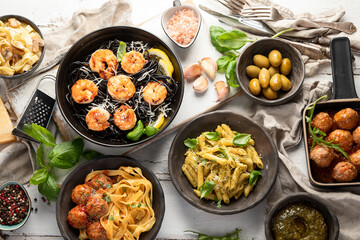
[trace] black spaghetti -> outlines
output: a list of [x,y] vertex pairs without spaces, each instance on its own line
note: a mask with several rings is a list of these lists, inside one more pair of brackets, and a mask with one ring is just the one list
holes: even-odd
[[[161,69],[158,62],[150,57],[148,50],[150,49],[147,45],[140,41],[126,42],[126,52],[135,51],[142,53],[145,60],[145,64],[141,70],[133,74],[128,74],[122,68],[120,63],[115,75],[126,75],[130,78],[135,87],[135,93],[130,99],[122,103],[113,99],[108,92],[107,85],[108,81],[100,77],[98,73],[91,70],[89,64],[92,54],[91,52],[83,61],[76,61],[71,64],[71,71],[69,84],[67,86],[66,101],[73,107],[75,112],[74,116],[90,134],[101,139],[106,139],[114,143],[126,144],[134,142],[126,138],[127,133],[132,130],[124,131],[119,129],[114,123],[113,113],[122,105],[126,105],[132,108],[136,115],[137,120],[141,120],[143,124],[150,125],[154,123],[160,115],[164,115],[165,119],[173,109],[176,94],[178,90],[178,84],[173,78],[162,73]],[[79,79],[86,79],[94,82],[98,88],[98,94],[92,102],[88,104],[79,104],[73,100],[71,88]],[[89,129],[85,120],[87,114],[93,107],[99,107],[108,111],[111,115],[109,120],[110,126],[102,131],[93,131]],[[149,82],[156,82],[165,87],[167,91],[165,100],[159,105],[152,105],[145,101],[143,97],[143,90]],[[118,49],[121,41],[116,39],[104,43],[99,49],[109,49],[116,55]],[[144,135],[140,140],[147,137]]]

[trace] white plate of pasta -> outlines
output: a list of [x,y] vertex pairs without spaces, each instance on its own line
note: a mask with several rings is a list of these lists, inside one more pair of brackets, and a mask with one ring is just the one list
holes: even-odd
[[124,156],[106,156],[96,160],[87,162],[75,169],[65,180],[59,193],[56,205],[56,214],[58,226],[64,239],[140,239],[142,240],[155,238],[160,228],[164,216],[165,208],[164,194],[161,186],[155,175],[138,161]]
[[276,147],[271,137],[261,126],[249,119],[239,114],[227,111],[215,111],[200,116],[192,121],[179,132],[174,139],[169,152],[169,171],[171,179],[175,187],[182,197],[194,206],[211,213],[220,214],[232,214],[244,211],[255,206],[266,197],[275,182],[278,170],[278,156]]

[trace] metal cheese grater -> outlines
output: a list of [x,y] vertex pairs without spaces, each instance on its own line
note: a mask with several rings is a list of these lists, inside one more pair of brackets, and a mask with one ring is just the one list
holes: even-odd
[[[54,85],[55,77],[50,75],[44,75],[40,80],[24,112],[18,121],[15,127],[12,132],[12,134],[32,141],[37,141],[31,137],[24,132],[23,129],[24,124],[31,124],[33,123],[41,126],[47,128],[53,112],[55,105],[55,101],[56,103],[55,97],[51,97],[50,95],[54,95]],[[45,85],[50,83],[52,88],[51,90]]]

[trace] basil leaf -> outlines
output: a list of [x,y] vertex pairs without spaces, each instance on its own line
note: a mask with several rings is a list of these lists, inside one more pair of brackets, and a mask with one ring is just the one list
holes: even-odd
[[230,52],[227,53],[221,57],[217,59],[218,72],[225,73],[226,70],[229,63],[236,58],[236,55],[234,53]]
[[85,152],[84,150],[83,157],[84,155],[85,159],[90,160],[92,160],[96,158],[104,156],[104,154],[98,152],[93,150],[86,150]]
[[41,143],[47,146],[52,146],[52,147],[56,145],[56,142],[52,134],[45,128],[41,126],[34,124],[28,125],[30,124],[25,124],[23,128],[23,131],[27,134],[35,139]]
[[212,45],[214,46],[216,50],[222,53],[231,50],[230,48],[223,47],[219,44],[218,39],[218,37],[222,34],[226,32],[222,27],[214,26],[210,26],[209,30],[210,34],[210,37]]
[[58,186],[54,176],[50,173],[49,173],[47,178],[46,181],[38,185],[38,191],[45,196],[51,201],[56,201],[59,190],[60,190]]
[[202,185],[199,190],[200,190],[200,199],[201,199],[207,195],[212,191],[216,184],[212,181],[205,181]]
[[234,50],[240,49],[242,47],[248,42],[252,42],[255,40],[249,39],[248,39],[247,35],[243,32],[239,30],[233,30],[231,31],[222,33],[222,34],[218,36],[217,40],[220,46],[226,48]]
[[41,144],[37,151],[36,152],[36,158],[37,162],[40,167],[44,167],[45,165],[43,164],[44,152],[44,148],[42,144]]
[[149,137],[155,134],[160,130],[152,126],[146,126],[145,129],[145,134]]
[[134,129],[126,135],[127,138],[133,141],[138,141],[144,133],[144,126],[141,120],[139,120],[136,125]]
[[228,64],[226,71],[225,76],[227,80],[227,84],[231,87],[239,87],[239,86],[236,75],[236,65],[237,61],[235,59]]
[[121,41],[118,48],[117,53],[117,61],[120,62],[121,62],[123,57],[126,52],[126,43],[122,41]]
[[247,145],[250,139],[251,139],[251,135],[249,134],[237,134],[233,139],[233,144],[237,146],[243,146]]
[[198,140],[193,138],[191,138],[193,139],[189,138],[184,141],[184,145],[191,149],[196,149],[198,142]]
[[256,170],[252,171],[249,178],[249,182],[250,186],[251,186],[255,185],[260,175],[261,176],[262,176],[261,172]]
[[38,185],[46,181],[49,175],[48,168],[43,168],[36,170],[33,175],[30,179],[30,183],[34,185]]
[[68,142],[64,142],[56,145],[50,152],[48,156],[50,160],[50,165],[59,168],[63,169],[67,169],[73,167],[79,160],[79,159],[83,152],[84,143],[82,139],[81,138],[77,138]]
[[217,132],[209,132],[204,134],[207,139],[212,140],[218,140],[220,138],[220,134]]

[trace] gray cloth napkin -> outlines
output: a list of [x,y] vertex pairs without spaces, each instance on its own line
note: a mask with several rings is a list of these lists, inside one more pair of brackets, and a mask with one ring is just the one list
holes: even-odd
[[[330,100],[332,85],[330,81],[315,82],[309,81],[305,81],[298,95],[288,103],[278,106],[264,106],[253,103],[248,106],[249,116],[258,123],[265,127],[275,140],[279,151],[280,164],[278,176],[275,185],[267,199],[267,211],[279,199],[292,193],[301,192],[307,192],[318,196],[327,201],[329,208],[337,215],[340,225],[340,240],[352,240],[359,239],[360,231],[358,224],[359,215],[356,206],[360,206],[360,196],[347,190],[322,189],[316,188],[310,184],[308,177],[299,169],[289,157],[287,150],[296,145],[301,141],[302,135],[302,112],[305,106],[314,101],[321,96],[327,94]],[[292,113],[285,116],[284,113]]]
[[[91,32],[101,28],[119,25],[131,25],[131,8],[130,3],[126,0],[110,0],[97,9],[84,10],[74,13],[72,19],[61,27],[51,32],[44,34],[44,38],[46,46],[45,57],[37,72],[48,70],[48,66],[57,64],[69,48],[78,40],[85,35]],[[28,142],[23,141],[13,143],[0,152],[0,183],[9,180],[16,180],[22,183],[28,182],[34,170],[36,169],[34,157],[30,158],[34,151]],[[38,81],[37,76],[30,79],[20,79],[16,81],[9,81],[5,80],[5,84],[8,89],[20,84],[24,84],[25,81]]]

